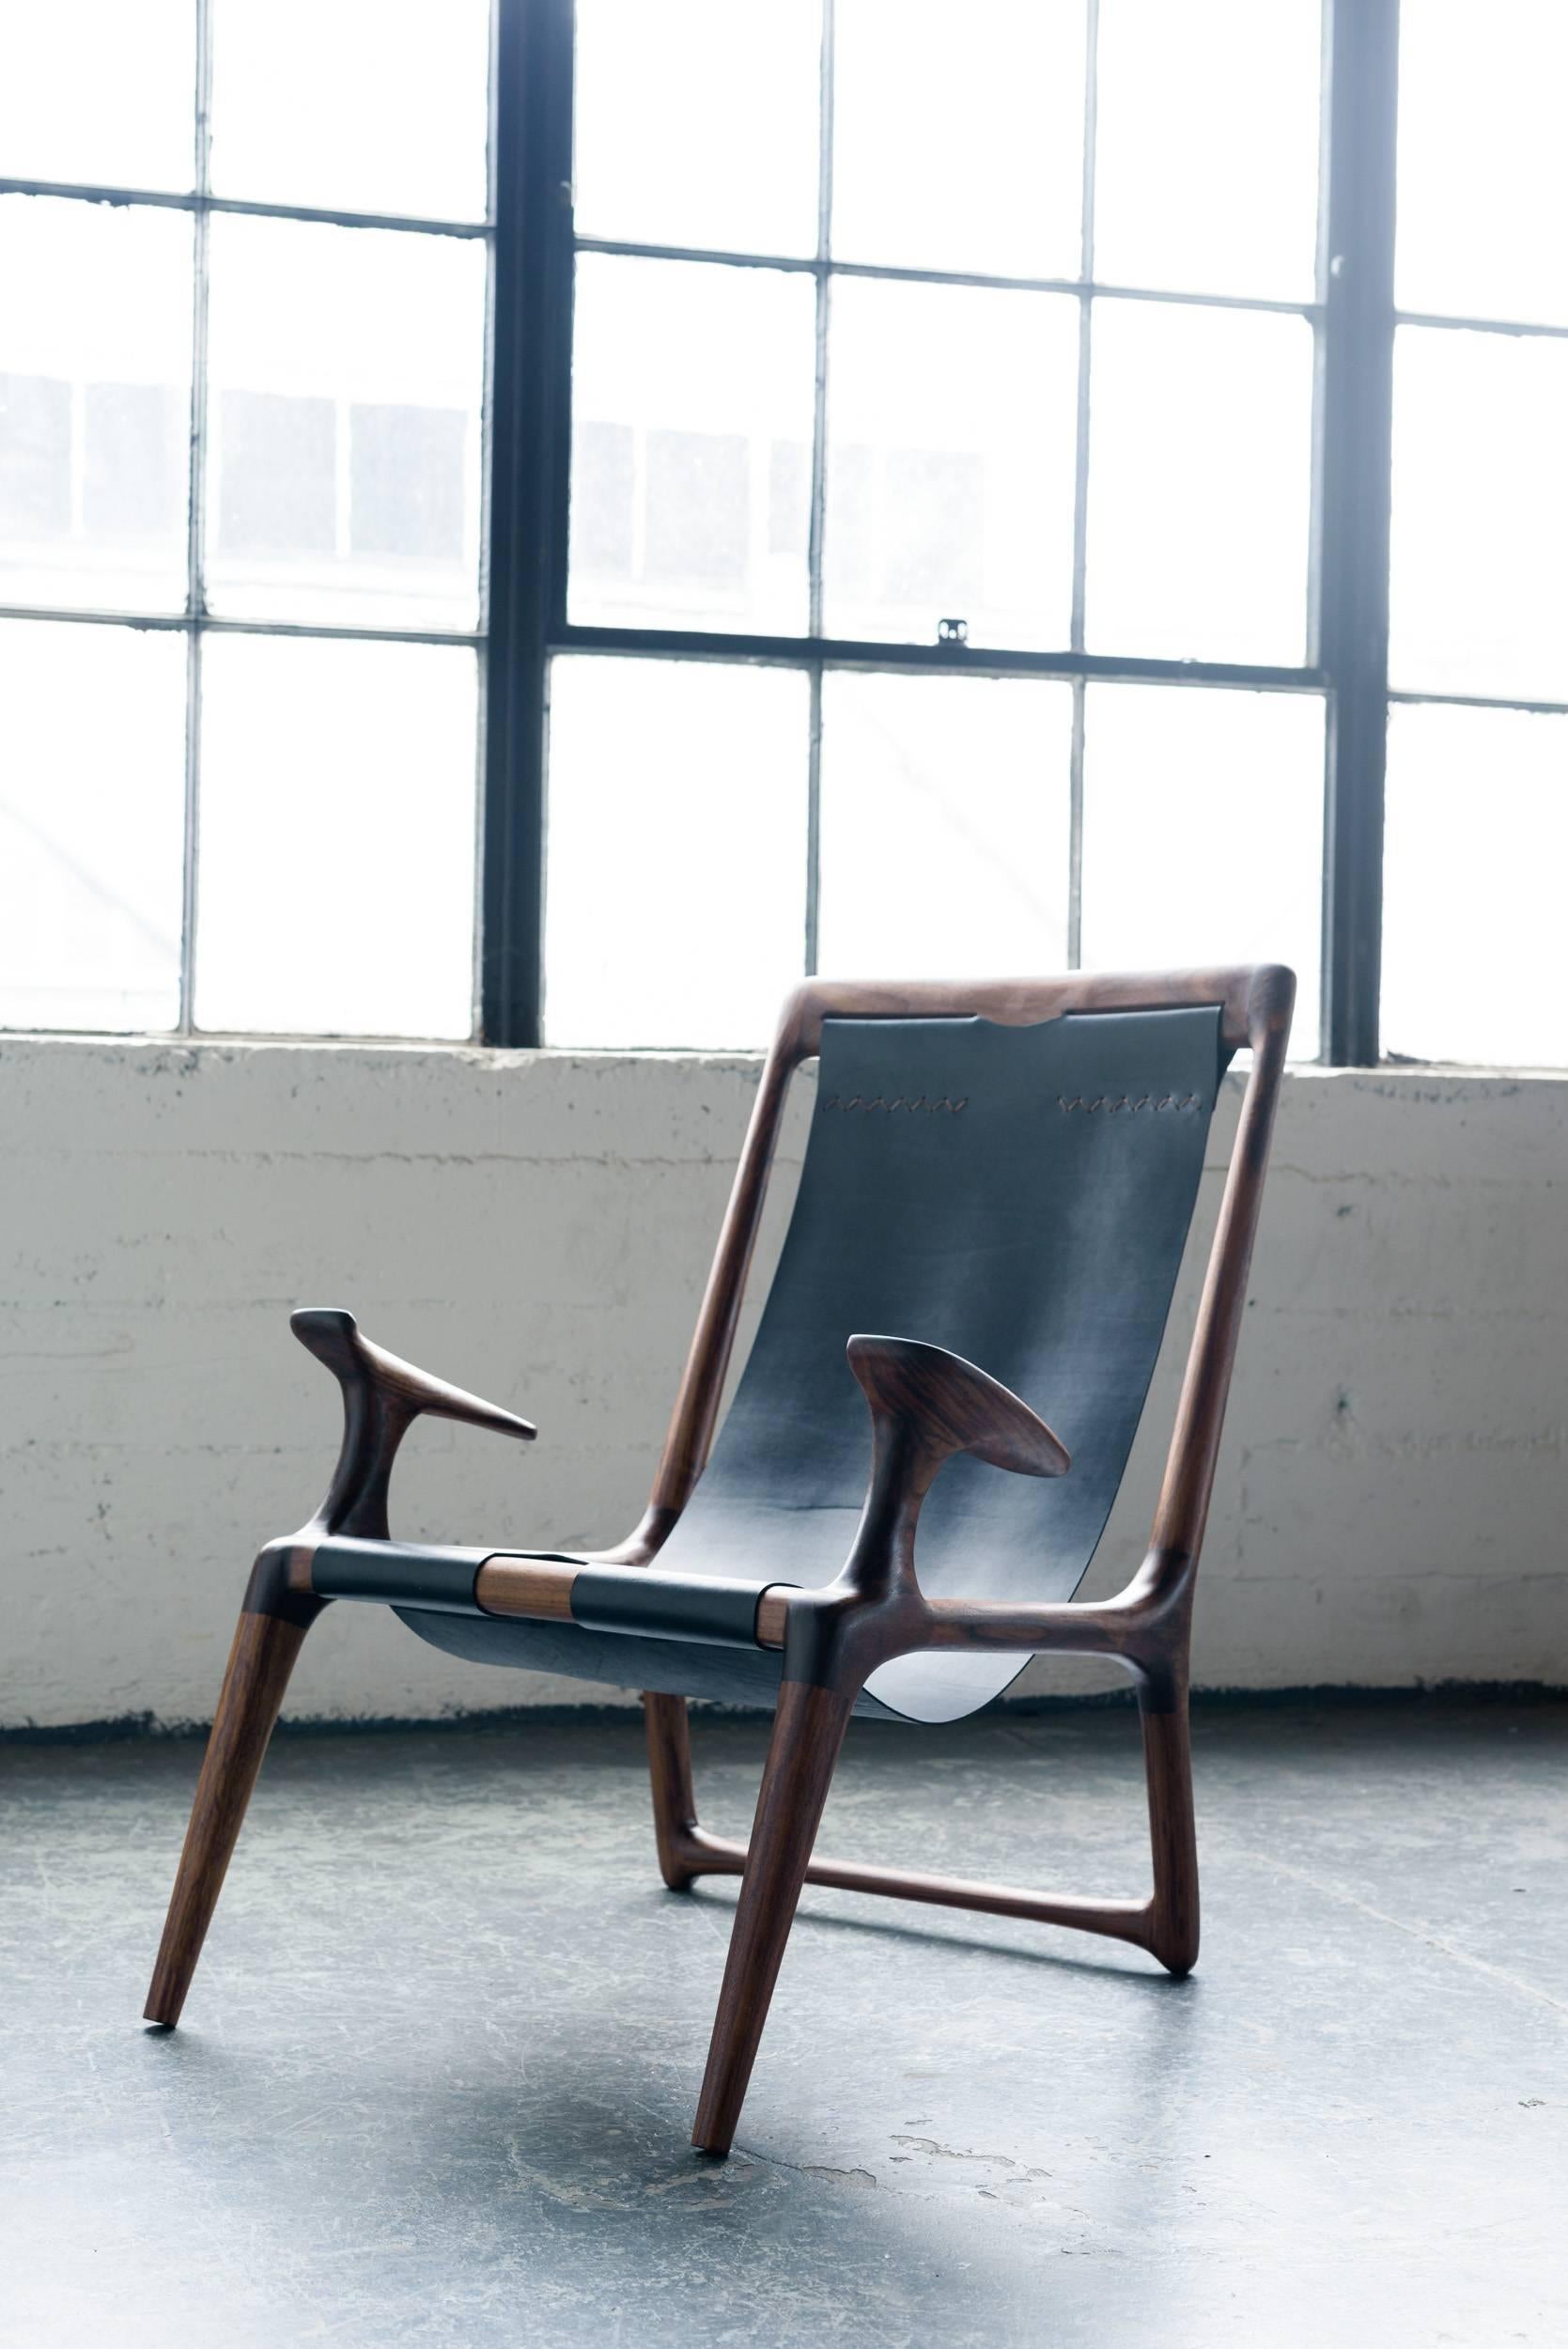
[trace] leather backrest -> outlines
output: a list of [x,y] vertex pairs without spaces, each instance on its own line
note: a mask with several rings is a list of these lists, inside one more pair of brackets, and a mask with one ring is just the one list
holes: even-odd
[[[1071,1015],[1031,1027],[1001,1027],[981,1019],[829,1019],[824,1027],[817,1097],[798,1200],[755,1342],[707,1468],[660,1558],[674,1571],[768,1575],[807,1585],[831,1580],[846,1558],[863,1501],[869,1459],[869,1416],[844,1353],[854,1331],[922,1339],[956,1351],[1017,1392],[1047,1420],[1073,1455],[1070,1472],[1050,1482],[1010,1475],[965,1456],[947,1464],[924,1506],[917,1546],[918,1573],[929,1595],[1065,1600],[1086,1572],[1119,1486],[1155,1364],[1192,1214],[1222,1062],[1219,1007]],[[894,1659],[869,1683],[873,1695],[916,1719],[951,1719],[997,1694],[1020,1667],[1016,1657],[939,1655]]]

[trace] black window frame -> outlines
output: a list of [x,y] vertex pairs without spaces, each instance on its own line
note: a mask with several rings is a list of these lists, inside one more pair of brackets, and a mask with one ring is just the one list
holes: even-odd
[[[1096,283],[1087,267],[1075,280],[1032,281],[830,261],[822,235],[815,258],[724,254],[575,236],[572,210],[573,0],[499,0],[496,97],[497,238],[490,516],[490,676],[484,825],[481,1037],[494,1046],[531,1047],[542,1042],[545,795],[549,661],[559,652],[763,662],[805,670],[812,683],[810,822],[815,822],[821,677],[825,669],[1070,679],[1074,688],[1072,803],[1075,862],[1081,812],[1084,687],[1092,680],[1183,684],[1318,693],[1326,704],[1322,1057],[1340,1066],[1377,1063],[1388,624],[1398,0],[1325,0],[1319,254],[1315,299],[1304,303],[1191,296]],[[1094,655],[1082,649],[1089,334],[1080,336],[1072,643],[1057,652],[831,639],[820,633],[823,393],[819,362],[813,488],[811,627],[805,635],[779,636],[571,624],[567,600],[573,270],[577,250],[790,269],[815,276],[820,351],[829,283],[835,274],[959,284],[1033,285],[1092,302],[1132,298],[1303,315],[1313,327],[1315,356],[1307,661],[1290,667]],[[1084,254],[1091,255],[1097,0],[1088,0]],[[826,220],[831,148],[832,0],[825,0],[821,213]],[[1077,960],[1077,870],[1069,958]],[[808,905],[808,965],[815,909]]]
[[[496,465],[488,436],[492,425],[490,372],[484,376],[476,624],[467,629],[239,617],[211,613],[206,599],[207,536],[211,434],[208,375],[210,222],[226,215],[480,242],[491,247],[484,321],[488,363],[496,331],[496,162],[502,141],[497,58],[503,0],[491,0],[487,203],[484,216],[461,220],[222,196],[211,189],[210,165],[214,0],[190,0],[194,35],[192,185],[179,191],[0,174],[0,194],[126,209],[177,211],[193,220],[193,255],[184,609],[165,612],[85,606],[0,602],[0,619],[114,627],[184,636],[186,646],[181,925],[178,1024],[163,1033],[184,1039],[202,1034],[194,1020],[203,651],[208,638],[223,635],[427,645],[473,651],[477,666],[480,787],[489,770],[484,727],[489,683],[487,551],[489,537],[489,500]],[[479,838],[485,839],[483,792]]]
[[[484,1045],[527,1049],[542,1042],[548,679],[551,656],[569,652],[759,662],[804,670],[812,684],[809,865],[815,878],[820,699],[824,670],[1065,678],[1073,683],[1071,961],[1077,961],[1084,689],[1093,680],[1197,685],[1319,694],[1326,708],[1321,1055],[1337,1066],[1377,1063],[1385,743],[1389,700],[1480,698],[1389,692],[1388,648],[1398,0],[1324,0],[1319,256],[1314,300],[1300,303],[1239,300],[1103,285],[1092,277],[1096,0],[1087,5],[1084,266],[1075,280],[1034,281],[831,261],[825,241],[831,170],[832,0],[825,0],[818,252],[811,258],[712,254],[583,238],[580,249],[805,271],[816,280],[818,363],[812,492],[810,630],[791,637],[571,624],[567,616],[574,227],[571,207],[574,0],[493,0],[489,112],[490,219],[453,223],[220,198],[206,177],[211,0],[192,0],[196,23],[195,174],[190,193],[170,194],[0,177],[0,193],[173,207],[194,215],[195,274],[187,611],[158,614],[4,605],[0,617],[102,622],[183,631],[189,646],[184,929],[179,1034],[191,1034],[201,649],[212,632],[362,638],[472,646],[479,661],[481,804],[476,1035]],[[1058,652],[840,640],[820,633],[827,290],[835,275],[1021,287],[1076,296],[1090,324],[1094,302],[1129,298],[1303,315],[1314,332],[1313,451],[1305,661],[1284,667],[1096,655],[1084,650],[1083,605],[1088,430],[1088,331],[1080,335],[1071,644]],[[479,626],[468,631],[213,618],[202,599],[207,237],[211,216],[225,211],[490,241]],[[815,901],[808,902],[805,963],[814,963]]]

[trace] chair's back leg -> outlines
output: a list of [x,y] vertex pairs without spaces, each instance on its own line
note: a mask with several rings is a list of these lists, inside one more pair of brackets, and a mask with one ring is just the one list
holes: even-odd
[[1146,1689],[1140,1696],[1152,1846],[1154,1885],[1149,1949],[1172,1974],[1186,1975],[1197,1962],[1200,1935],[1199,1879],[1192,1786],[1188,1697],[1184,1685],[1160,1701]]
[[643,1695],[657,1849],[660,1874],[671,1890],[683,1890],[698,1871],[691,1863],[690,1846],[696,1821],[687,1703],[683,1697],[645,1691]]
[[275,1614],[248,1611],[241,1613],[206,1752],[145,2011],[147,2020],[167,2027],[177,2023],[305,1630],[305,1625]]
[[855,1694],[785,1679],[782,1683],[692,2139],[698,2149],[718,2155],[730,2149]]

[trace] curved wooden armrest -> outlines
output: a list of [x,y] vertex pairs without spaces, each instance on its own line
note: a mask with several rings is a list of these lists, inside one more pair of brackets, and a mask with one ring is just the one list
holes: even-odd
[[533,1423],[436,1377],[364,1338],[352,1315],[341,1308],[304,1308],[290,1315],[290,1326],[298,1340],[338,1378],[345,1404],[345,1431],[341,1453],[328,1492],[304,1532],[389,1540],[386,1495],[392,1465],[403,1435],[420,1413],[444,1417],[527,1441],[537,1435]]
[[778,1597],[766,1592],[755,1618],[760,1643],[784,1645],[784,1678],[846,1688],[859,1687],[875,1665],[899,1653],[928,1645],[931,1610],[920,1591],[915,1567],[915,1532],[924,1497],[947,1458],[965,1452],[1006,1470],[1040,1477],[1062,1475],[1070,1466],[1069,1455],[1049,1427],[1017,1395],[971,1363],[938,1345],[859,1332],[846,1342],[847,1361],[870,1406],[873,1440],[870,1484],[854,1542],[842,1572],[831,1584]]
[[354,1316],[343,1308],[300,1308],[290,1315],[290,1329],[302,1344],[343,1381],[364,1379],[390,1397],[398,1398],[415,1413],[424,1412],[458,1421],[522,1439],[533,1439],[538,1431],[533,1423],[439,1378],[374,1344],[361,1333]]
[[1060,1476],[1070,1468],[1070,1456],[1054,1433],[1019,1397],[969,1361],[938,1346],[913,1340],[861,1334],[850,1337],[846,1350],[850,1367],[868,1398],[874,1417],[906,1430],[934,1470],[955,1452],[968,1452],[996,1467],[1032,1476]]

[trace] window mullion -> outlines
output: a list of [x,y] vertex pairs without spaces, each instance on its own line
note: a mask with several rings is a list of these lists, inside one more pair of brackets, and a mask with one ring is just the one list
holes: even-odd
[[1327,769],[1324,935],[1324,1052],[1334,1065],[1374,1065],[1378,1058],[1384,778],[1387,721],[1398,24],[1398,0],[1329,0],[1327,55],[1327,196],[1324,263],[1322,495],[1319,582],[1321,661],[1330,681]]
[[194,1025],[199,850],[202,624],[206,612],[204,571],[208,436],[207,397],[210,252],[210,215],[207,204],[210,184],[211,0],[196,0],[196,87],[194,165],[192,352],[187,523],[187,690],[186,698],[182,905],[179,1031],[192,1034]]
[[572,17],[570,0],[499,0],[493,118],[496,147],[489,466],[489,623],[486,682],[480,995],[482,1040],[506,1048],[536,1045],[541,1033],[545,744],[548,644],[564,623],[571,313]]
[[[1086,571],[1092,384],[1092,342],[1094,309],[1095,158],[1098,49],[1098,0],[1088,0],[1085,21],[1083,156],[1081,191],[1079,331],[1077,396],[1070,639],[1071,650],[1082,654],[1086,639]],[[1069,863],[1066,957],[1069,969],[1080,968],[1085,712],[1085,686],[1081,676],[1074,679],[1069,782]]]

